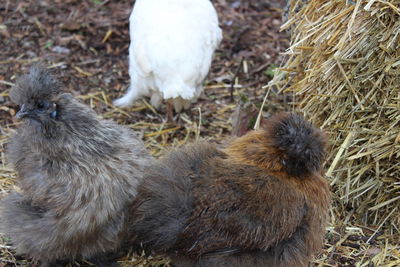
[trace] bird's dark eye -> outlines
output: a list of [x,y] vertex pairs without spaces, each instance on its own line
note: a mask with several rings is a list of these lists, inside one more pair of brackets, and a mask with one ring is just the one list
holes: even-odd
[[37,103],[37,107],[39,110],[43,110],[47,108],[48,106],[48,102],[46,101],[40,101],[38,102]]

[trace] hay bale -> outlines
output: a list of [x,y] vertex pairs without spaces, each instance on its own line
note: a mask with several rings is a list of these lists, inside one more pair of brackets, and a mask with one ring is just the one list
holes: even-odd
[[298,9],[281,28],[292,30],[291,45],[287,52],[288,60],[276,75],[270,85],[278,87],[282,92],[293,92],[296,97],[296,105],[314,122],[320,125],[330,133],[332,147],[329,154],[327,175],[342,206],[341,212],[349,208],[354,210],[357,217],[362,223],[388,229],[393,233],[400,234],[400,68],[400,1],[390,0],[347,1],[311,0],[305,3],[301,0],[291,0],[292,11]]

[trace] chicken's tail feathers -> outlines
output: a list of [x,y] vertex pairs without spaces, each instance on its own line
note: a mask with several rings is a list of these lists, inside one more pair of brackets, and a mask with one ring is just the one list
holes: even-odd
[[131,85],[128,89],[125,95],[113,101],[113,105],[119,107],[129,107],[133,105],[134,101],[136,101],[140,96],[137,92]]
[[304,119],[301,115],[285,113],[279,113],[271,117],[266,130],[271,139],[272,145],[283,158],[282,163],[289,174],[298,176],[320,170],[325,157],[325,152],[326,138],[323,132]]
[[136,245],[140,244],[145,247],[148,247],[157,252],[168,250],[175,244],[178,237],[183,230],[190,215],[192,207],[191,190],[191,180],[184,175],[180,175],[182,170],[171,168],[169,166],[160,164],[151,167],[143,182],[139,188],[138,198],[133,202],[131,212],[132,210],[131,222],[129,225],[131,228],[130,232],[135,233],[136,237],[133,242]]
[[11,238],[13,246],[19,254],[26,254],[32,256],[35,260],[39,259],[44,260],[49,257],[54,257],[55,254],[54,249],[60,244],[54,233],[55,233],[56,225],[53,217],[46,217],[45,215],[46,211],[36,206],[32,206],[30,200],[25,198],[22,194],[14,192],[7,195],[2,201],[0,208],[0,232],[10,238]]

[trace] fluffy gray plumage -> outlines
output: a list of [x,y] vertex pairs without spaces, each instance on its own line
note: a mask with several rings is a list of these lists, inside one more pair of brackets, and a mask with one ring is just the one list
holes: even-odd
[[26,255],[45,265],[50,265],[57,260],[69,260],[93,257],[106,252],[112,252],[120,247],[124,234],[126,215],[126,207],[136,195],[136,188],[143,175],[144,170],[151,160],[141,140],[128,129],[110,121],[102,120],[88,107],[77,100],[70,94],[61,92],[58,82],[46,71],[36,66],[31,68],[30,72],[20,78],[10,93],[11,99],[22,107],[17,116],[23,119],[23,124],[11,139],[7,149],[7,158],[16,170],[21,193],[12,192],[2,201],[1,208],[0,231],[10,237],[18,253]]

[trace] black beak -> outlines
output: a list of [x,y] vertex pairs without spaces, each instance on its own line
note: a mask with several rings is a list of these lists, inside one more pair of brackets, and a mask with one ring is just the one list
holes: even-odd
[[17,119],[21,119],[28,116],[30,113],[30,111],[26,108],[25,104],[23,104],[18,112],[17,111],[16,117]]

